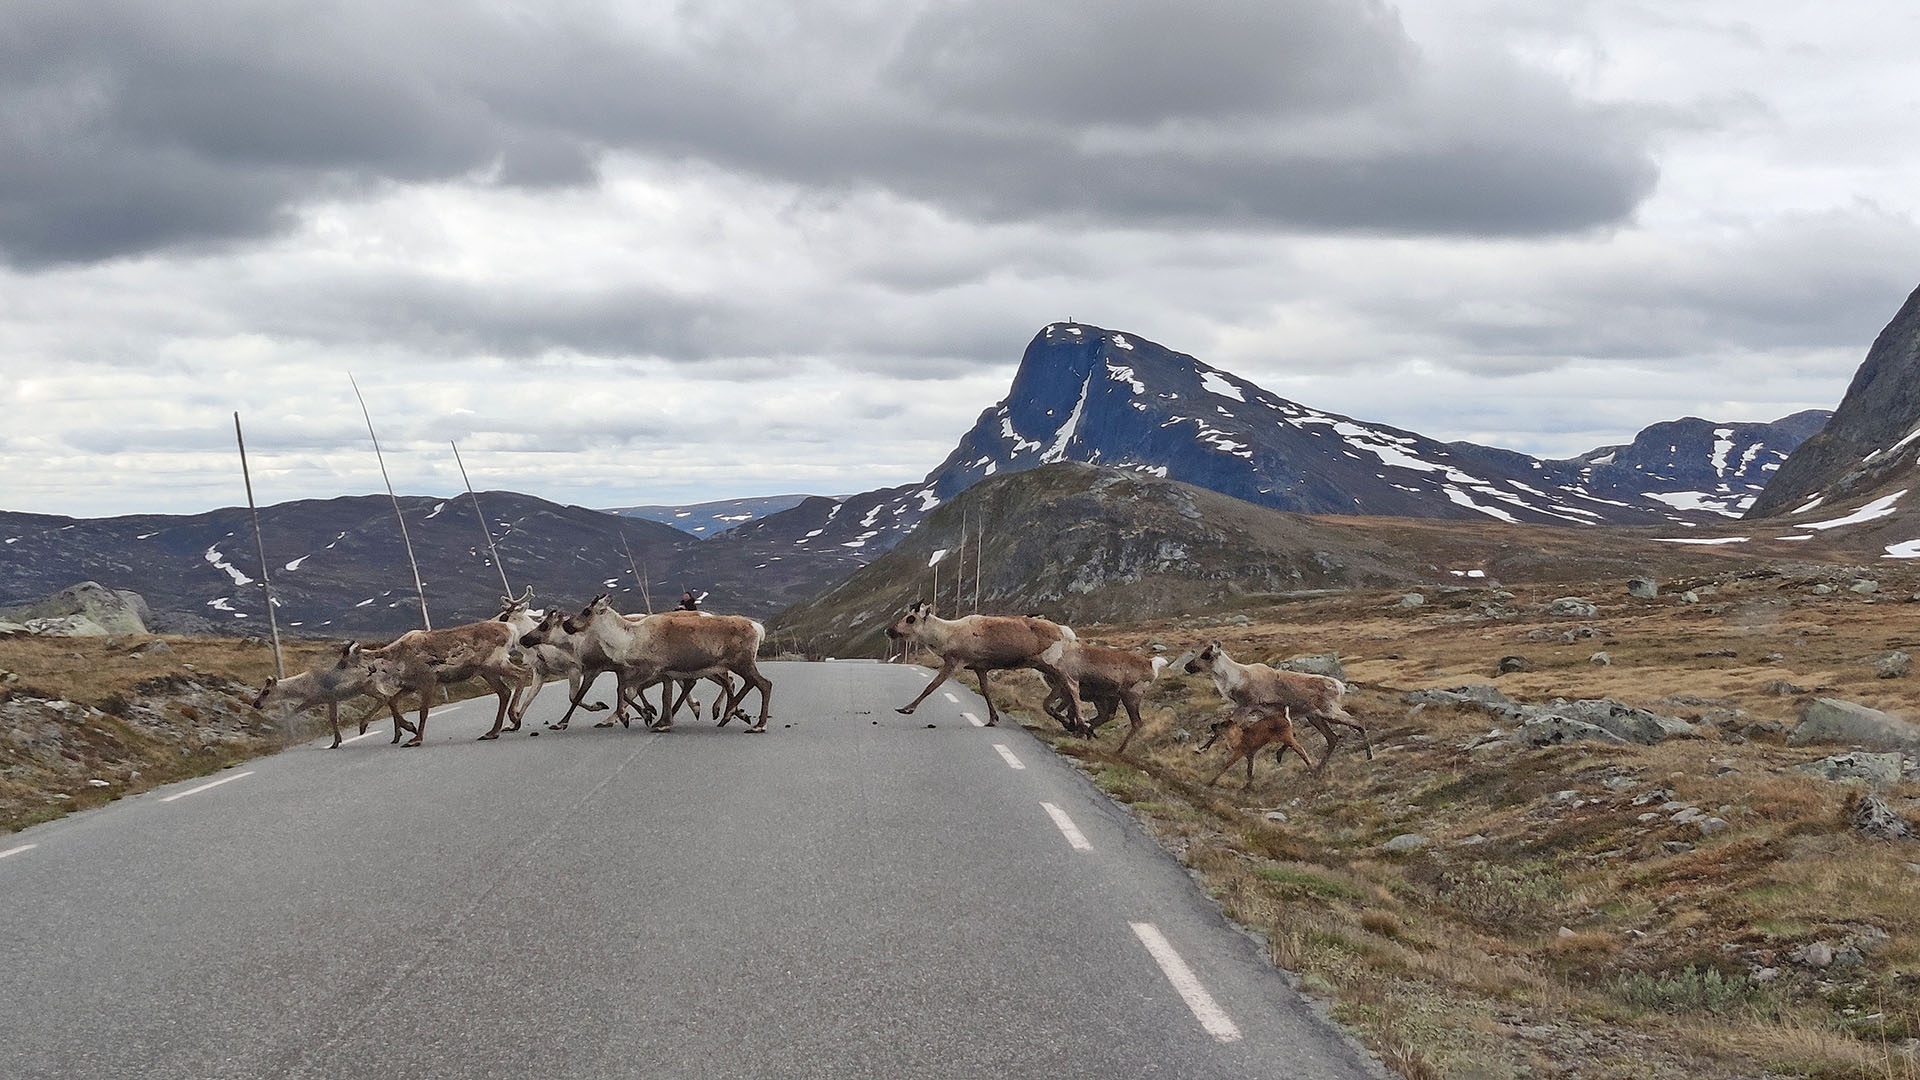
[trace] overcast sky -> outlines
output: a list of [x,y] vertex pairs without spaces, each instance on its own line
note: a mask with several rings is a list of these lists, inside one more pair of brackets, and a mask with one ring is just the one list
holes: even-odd
[[0,0],[0,508],[83,515],[205,509],[241,501],[229,413],[243,412],[262,501],[371,492],[380,484],[346,373],[359,377],[404,493],[458,491],[448,439],[458,439],[476,484],[600,506],[806,491],[848,492],[919,479],[1003,390],[1037,329],[1067,316],[1154,339],[1319,408],[1453,438],[1564,457],[1682,414],[1749,421],[1836,403],[1870,342],[1920,280],[1920,7],[1906,2],[1471,0],[850,0],[604,4],[577,0],[277,4]]

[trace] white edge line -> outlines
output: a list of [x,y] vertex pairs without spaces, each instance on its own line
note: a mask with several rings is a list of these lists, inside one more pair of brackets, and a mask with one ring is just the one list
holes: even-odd
[[1188,966],[1154,924],[1143,922],[1131,922],[1131,927],[1170,983],[1183,999],[1203,1028],[1217,1040],[1224,1043],[1238,1042],[1242,1037],[1239,1029],[1214,1000]]
[[1042,806],[1065,837],[1071,847],[1077,850],[1092,850],[1092,845],[1065,812],[1055,804],[1042,801]]
[[993,744],[994,748],[1010,767],[1016,770],[1023,770],[1027,767],[1005,744]]
[[956,695],[950,692],[943,692],[943,696],[951,703],[956,704],[960,703]]
[[35,848],[39,845],[32,843],[21,845],[0,852],[0,859],[25,852]]
[[974,726],[979,727],[984,727],[985,723],[971,712],[964,711],[960,714]]
[[341,740],[341,745],[345,745],[362,739],[382,733],[376,730],[370,730],[366,732]]
[[160,802],[170,802],[252,775],[254,771],[248,770],[204,784],[185,791],[161,798]]

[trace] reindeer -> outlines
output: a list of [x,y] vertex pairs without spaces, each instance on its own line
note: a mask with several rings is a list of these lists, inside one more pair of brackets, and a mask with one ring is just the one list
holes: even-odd
[[377,698],[379,704],[359,718],[359,733],[365,735],[370,718],[384,706],[391,711],[395,722],[393,742],[399,742],[403,731],[416,731],[392,705],[392,698],[377,684],[375,668],[356,643],[348,642],[334,661],[318,661],[305,672],[283,679],[270,677],[252,703],[255,709],[264,709],[278,705],[292,705],[288,712],[296,712],[321,703],[326,703],[333,739],[329,749],[341,747],[342,743],[339,720],[339,704],[360,695]]
[[622,704],[654,681],[669,680],[662,699],[666,712],[660,730],[669,730],[674,706],[671,681],[704,678],[730,673],[745,680],[737,695],[730,691],[722,710],[727,721],[750,686],[760,691],[760,715],[747,731],[764,732],[768,716],[771,683],[757,671],[757,655],[766,631],[758,622],[738,616],[718,616],[695,612],[674,612],[629,619],[613,609],[603,593],[576,617],[562,620],[557,627],[541,628],[521,638],[528,647],[550,637],[578,636],[583,671],[590,676],[606,669],[619,675]]
[[[1219,694],[1237,707],[1233,716],[1236,723],[1249,709],[1267,713],[1282,705],[1314,725],[1327,739],[1327,749],[1317,767],[1304,753],[1300,754],[1317,775],[1323,774],[1339,738],[1333,724],[1359,731],[1369,760],[1373,757],[1366,729],[1346,711],[1340,701],[1347,688],[1341,681],[1323,676],[1279,670],[1263,664],[1238,664],[1226,654],[1219,641],[1211,642],[1183,666],[1188,674],[1210,673]],[[1290,722],[1286,730],[1291,739]]]
[[478,738],[483,741],[497,739],[517,691],[534,678],[534,672],[515,657],[515,644],[532,626],[532,620],[523,607],[505,621],[496,619],[438,630],[413,630],[381,648],[364,650],[377,680],[395,689],[390,706],[398,720],[397,698],[409,690],[418,696],[418,721],[413,738],[402,747],[422,746],[433,693],[439,686],[476,678],[485,681],[500,701],[492,729]]
[[1238,708],[1227,718],[1214,722],[1210,738],[1193,752],[1202,754],[1224,735],[1230,751],[1227,761],[1206,783],[1210,787],[1241,758],[1246,762],[1247,780],[1245,786],[1251,787],[1257,752],[1276,740],[1282,744],[1276,755],[1276,763],[1283,763],[1286,750],[1293,749],[1310,768],[1313,763],[1295,737],[1290,707],[1283,705],[1262,705]]
[[[542,621],[521,638],[521,645],[534,655],[552,657],[554,665],[566,665],[570,680],[569,708],[560,719],[546,725],[553,730],[566,730],[575,708],[595,709],[595,705],[580,706],[579,701],[601,673],[618,672],[621,664],[601,651],[586,633],[588,611],[571,617],[556,610],[547,612]],[[616,722],[629,727],[628,706],[637,707],[643,724],[663,730],[671,730],[671,718],[690,697],[698,678],[677,678],[681,693],[670,700],[663,691],[663,712],[644,699],[644,690],[655,683],[669,681],[663,677],[641,686],[617,690],[618,706],[613,716],[593,726],[610,727]],[[713,706],[713,716],[723,726],[735,715],[736,690],[729,674],[724,671],[706,677],[720,689]],[[621,615],[634,625],[660,616]],[[703,618],[723,618],[702,613],[694,613]],[[699,702],[693,701],[694,715],[698,716]],[[671,612],[667,615],[685,615],[689,613]]]
[[1091,737],[1099,727],[1112,720],[1119,707],[1125,706],[1131,725],[1117,750],[1120,754],[1143,725],[1140,710],[1146,692],[1171,663],[1163,657],[1148,657],[1128,650],[1084,643],[1066,637],[1048,648],[1042,657],[1076,683],[1083,699],[1096,705],[1096,717],[1089,723],[1067,715],[1065,697],[1056,690],[1046,699],[1045,710],[1071,730],[1078,726],[1081,734]]
[[886,630],[889,640],[925,646],[941,658],[942,668],[917,697],[895,711],[908,715],[950,676],[963,667],[974,672],[990,715],[986,726],[997,726],[997,713],[990,694],[987,676],[989,671],[1029,668],[1039,671],[1056,693],[1066,699],[1066,715],[1073,718],[1069,731],[1080,728],[1078,687],[1044,655],[1050,647],[1075,637],[1072,629],[1035,616],[970,615],[952,621],[937,617],[929,603],[920,600]]

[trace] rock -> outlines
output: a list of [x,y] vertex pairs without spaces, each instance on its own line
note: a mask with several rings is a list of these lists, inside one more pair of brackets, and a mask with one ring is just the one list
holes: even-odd
[[1636,708],[1612,699],[1587,699],[1569,702],[1557,701],[1541,708],[1555,715],[1598,726],[1627,741],[1648,746],[1672,737],[1692,737],[1698,734],[1693,725],[1685,721]]
[[1876,795],[1867,793],[1855,800],[1849,813],[1850,823],[1855,830],[1869,837],[1888,840],[1906,839],[1912,837],[1912,831],[1906,820],[1898,814],[1885,802]]
[[1784,679],[1775,679],[1763,683],[1759,692],[1766,696],[1795,696],[1810,692]]
[[1323,654],[1294,656],[1273,665],[1278,668],[1289,671],[1319,675],[1345,681],[1346,674],[1338,653],[1329,652]]
[[1553,616],[1590,618],[1598,615],[1598,607],[1584,598],[1574,597],[1561,597],[1552,601],[1548,608],[1548,613]]
[[1703,836],[1712,835],[1729,827],[1729,823],[1718,816],[1710,816],[1698,821],[1698,826]]
[[90,786],[102,788],[110,786],[110,782],[104,779],[96,778],[92,778],[87,782]]
[[25,625],[27,632],[36,636],[55,637],[106,637],[111,632],[85,615],[67,615],[55,617],[28,619]]
[[1265,812],[1263,816],[1266,820],[1278,823],[1284,823],[1288,821],[1288,816],[1284,811],[1278,810],[1270,810]]
[[1558,636],[1560,641],[1570,644],[1580,640],[1587,639],[1599,636],[1599,630],[1589,625],[1566,630]]
[[1406,833],[1395,836],[1381,845],[1381,850],[1388,852],[1401,853],[1414,851],[1426,847],[1429,842],[1424,836],[1416,833]]
[[1405,609],[1409,609],[1423,606],[1426,601],[1425,595],[1418,593],[1408,593],[1402,595],[1398,601],[1398,607]]
[[1474,684],[1444,689],[1415,690],[1405,695],[1403,700],[1409,705],[1476,705],[1493,709],[1512,706],[1511,698],[1490,684]]
[[1572,801],[1578,798],[1581,793],[1576,789],[1564,789],[1555,792],[1550,796],[1550,800],[1554,802],[1567,802]]
[[1904,677],[1912,671],[1912,659],[1906,652],[1896,650],[1882,654],[1874,660],[1876,676],[1883,679]]
[[1701,651],[1695,654],[1696,658],[1736,658],[1737,652],[1731,649],[1717,649],[1711,650]]
[[1832,963],[1834,958],[1832,948],[1824,942],[1816,942],[1805,947],[1802,951],[1801,962],[1810,967],[1821,969],[1829,967]]
[[1690,590],[1682,593],[1680,598],[1682,603],[1691,605],[1699,603],[1700,596],[1694,591]]
[[1821,744],[1859,745],[1879,750],[1899,750],[1920,747],[1920,728],[1880,711],[1839,699],[1822,697],[1814,699],[1803,707],[1799,723],[1786,740],[1790,746]]
[[1500,657],[1497,666],[1498,673],[1505,674],[1529,671],[1533,668],[1531,664],[1524,656],[1512,655]]
[[1822,596],[1832,594],[1835,590],[1833,586],[1826,584],[1817,584],[1812,589],[1813,594]]
[[1600,666],[1609,666],[1611,662],[1610,654],[1604,651],[1597,651],[1590,656],[1590,663]]
[[1697,808],[1689,806],[1672,815],[1672,821],[1677,824],[1686,824],[1706,819],[1707,815]]
[[156,637],[149,639],[143,643],[134,647],[128,651],[128,656],[158,657],[175,655],[175,650],[164,640]]
[[1251,625],[1252,621],[1250,617],[1244,614],[1240,614],[1229,617],[1225,620],[1225,625],[1242,626],[1247,626]]
[[1570,927],[1562,926],[1557,933],[1557,937],[1561,939],[1569,939],[1576,936],[1575,932]]
[[1831,756],[1793,767],[1793,771],[1835,782],[1863,781],[1871,785],[1878,786],[1896,783],[1901,779],[1904,760],[1900,753],[1882,753],[1850,752]]
[[1627,592],[1633,597],[1645,599],[1651,599],[1658,596],[1658,585],[1653,579],[1644,577],[1631,578],[1627,583]]
[[1754,971],[1752,977],[1755,982],[1762,983],[1767,983],[1777,979],[1780,973],[1777,967],[1761,967]]
[[1877,593],[1879,589],[1877,582],[1864,579],[1853,582],[1848,589],[1855,593],[1864,595]]
[[83,581],[30,604],[0,612],[0,618],[29,625],[30,630],[36,621],[78,618],[84,622],[73,625],[97,627],[99,631],[70,632],[55,624],[49,629],[32,631],[57,636],[143,636],[149,632],[140,612],[146,606],[142,600],[137,607],[122,595],[93,581]]
[[1561,716],[1548,715],[1524,723],[1515,734],[1515,741],[1534,746],[1546,746],[1578,741],[1593,741],[1626,745],[1627,740],[1599,726]]

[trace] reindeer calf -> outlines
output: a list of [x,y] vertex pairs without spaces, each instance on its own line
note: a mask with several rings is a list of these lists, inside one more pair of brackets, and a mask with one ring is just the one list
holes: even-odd
[[1095,704],[1097,713],[1091,722],[1067,714],[1067,699],[1058,686],[1053,687],[1044,709],[1072,732],[1091,737],[1098,728],[1113,719],[1119,707],[1125,707],[1131,724],[1117,751],[1123,753],[1129,741],[1144,727],[1140,709],[1146,692],[1170,663],[1164,657],[1148,657],[1128,650],[1084,643],[1074,639],[1062,638],[1043,653],[1041,658],[1077,685],[1082,698]]
[[1227,762],[1207,781],[1211,787],[1238,761],[1244,758],[1247,772],[1246,786],[1251,786],[1257,753],[1266,746],[1276,741],[1282,744],[1276,755],[1276,763],[1283,763],[1286,750],[1293,749],[1310,768],[1313,763],[1295,737],[1290,709],[1284,705],[1276,707],[1245,707],[1236,709],[1230,716],[1214,723],[1210,737],[1194,753],[1203,753],[1224,736],[1230,752]]

